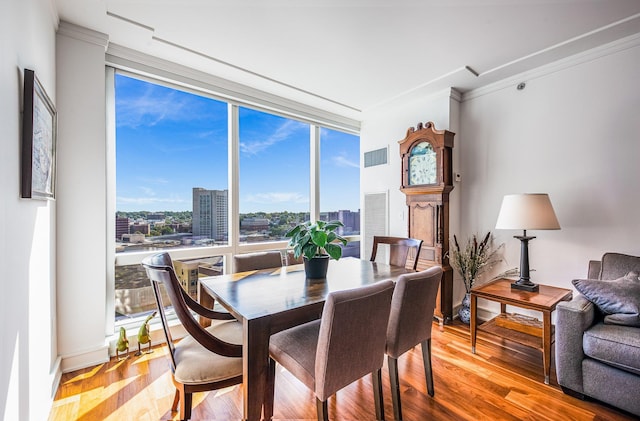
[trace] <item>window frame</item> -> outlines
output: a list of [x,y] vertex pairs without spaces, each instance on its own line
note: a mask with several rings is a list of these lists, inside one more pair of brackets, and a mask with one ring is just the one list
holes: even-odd
[[[244,107],[309,124],[310,160],[310,174],[309,209],[311,221],[320,219],[320,132],[322,127],[360,136],[358,124],[357,130],[350,124],[341,125],[328,119],[324,125],[321,118],[312,119],[303,117],[298,113],[287,112],[285,107],[279,109],[271,104],[261,106],[253,101],[241,101],[242,94],[236,98],[230,97],[225,91],[216,91],[215,86],[202,86],[204,82],[197,84],[184,83],[184,77],[173,74],[174,78],[163,77],[161,70],[156,74],[133,70],[129,67],[107,62],[105,71],[106,103],[107,193],[106,203],[107,213],[110,217],[106,224],[107,237],[106,252],[107,265],[106,282],[107,301],[106,306],[106,333],[109,337],[121,326],[132,328],[139,325],[144,316],[115,322],[115,266],[138,264],[145,258],[158,252],[150,251],[115,253],[116,176],[115,77],[116,73],[148,82],[210,98],[227,103],[228,131],[228,244],[222,245],[182,248],[173,248],[169,251],[174,259],[187,258],[191,259],[215,256],[224,256],[224,274],[229,273],[233,255],[252,252],[287,248],[287,241],[270,241],[239,244],[240,232],[239,215],[239,154],[239,108]],[[360,241],[360,235],[346,236],[351,241]]]

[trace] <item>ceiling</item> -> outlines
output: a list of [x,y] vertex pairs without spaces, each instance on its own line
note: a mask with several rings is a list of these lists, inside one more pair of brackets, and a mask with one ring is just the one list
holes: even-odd
[[415,95],[428,95],[450,86],[464,92],[589,49],[640,33],[640,0],[53,0],[60,19],[108,34],[110,45],[116,44],[172,61],[264,91],[350,117],[356,117],[387,102]]

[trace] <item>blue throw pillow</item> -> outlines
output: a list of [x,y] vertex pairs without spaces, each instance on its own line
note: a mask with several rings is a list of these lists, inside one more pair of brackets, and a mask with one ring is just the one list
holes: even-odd
[[640,327],[640,279],[637,273],[630,272],[623,277],[613,280],[578,279],[571,281],[576,289],[590,301],[597,306],[600,311],[605,314],[604,323],[620,325]]

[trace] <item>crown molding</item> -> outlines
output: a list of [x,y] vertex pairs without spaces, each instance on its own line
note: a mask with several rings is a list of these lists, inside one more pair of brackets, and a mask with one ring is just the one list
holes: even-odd
[[501,80],[466,92],[462,94],[461,102],[463,102],[485,95],[507,88],[510,88],[522,81],[527,81],[539,78],[591,61],[632,48],[636,47],[640,45],[640,32],[633,35],[584,51],[542,66],[505,78]]
[[77,25],[64,21],[60,21],[57,32],[58,34],[103,47],[106,51],[109,44],[109,35],[96,31]]
[[175,84],[200,92],[204,92],[228,102],[240,105],[247,105],[288,117],[292,117],[313,124],[318,124],[352,133],[359,134],[361,121],[295,101],[216,76],[205,72],[121,46],[110,42],[106,55],[106,63],[118,69]]

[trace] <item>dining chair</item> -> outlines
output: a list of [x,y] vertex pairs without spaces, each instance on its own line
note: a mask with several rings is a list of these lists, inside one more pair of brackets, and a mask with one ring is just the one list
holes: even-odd
[[378,246],[381,244],[389,245],[389,264],[395,266],[406,266],[410,249],[415,249],[415,254],[413,256],[413,262],[412,269],[415,271],[417,267],[418,258],[423,240],[410,238],[382,236],[373,236],[373,247],[370,261],[375,261],[378,251]]
[[273,414],[276,362],[289,371],[310,389],[316,395],[317,416],[319,421],[328,421],[328,398],[339,390],[369,373],[373,376],[373,385],[376,419],[384,421],[381,374],[384,359],[385,337],[383,333],[387,327],[394,284],[388,280],[357,288],[329,293],[320,319],[279,332],[271,336],[269,346],[270,358],[267,387],[265,397],[264,414],[266,419],[271,419]]
[[259,252],[234,255],[234,273],[280,267],[283,267],[281,251],[273,251]]
[[[142,264],[146,271],[152,285],[167,345],[169,349],[172,379],[177,391],[171,408],[175,412],[179,406],[180,420],[190,419],[192,406],[192,394],[196,392],[215,390],[243,383],[242,353],[242,325],[228,313],[221,313],[207,309],[191,298],[181,286],[175,273],[171,258],[166,252],[144,258]],[[160,289],[160,285],[164,286],[175,313],[189,335],[174,344],[167,318],[165,304]],[[192,311],[200,315],[218,321],[204,329],[194,318]]]
[[431,331],[438,290],[443,272],[441,266],[434,266],[424,271],[400,275],[396,283],[392,301],[387,334],[386,352],[390,379],[391,392],[395,419],[402,420],[399,379],[398,372],[398,358],[407,351],[419,344],[421,345],[428,395],[434,397],[433,374],[431,360]]
[[297,258],[295,258],[295,255],[293,250],[288,250],[287,253],[287,266],[289,266],[299,264],[303,264],[304,262],[304,258],[302,254]]

